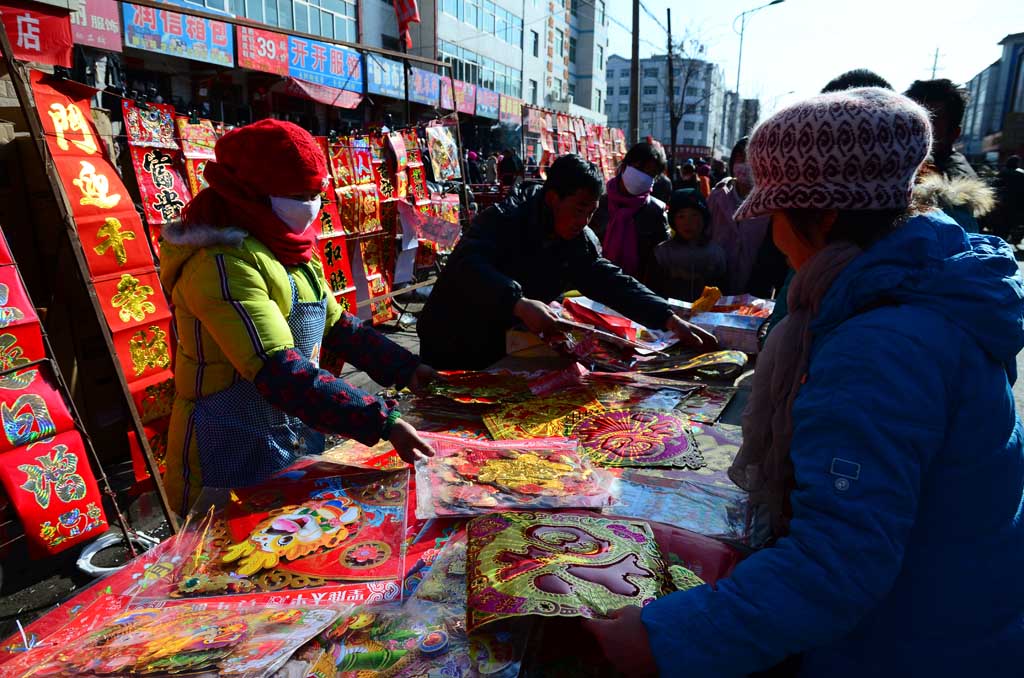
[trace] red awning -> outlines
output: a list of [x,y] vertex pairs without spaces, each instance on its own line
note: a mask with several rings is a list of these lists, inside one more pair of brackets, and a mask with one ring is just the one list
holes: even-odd
[[290,77],[287,77],[281,85],[276,86],[272,89],[287,95],[308,99],[329,106],[346,109],[354,109],[358,107],[363,98],[361,94],[349,91],[312,83]]

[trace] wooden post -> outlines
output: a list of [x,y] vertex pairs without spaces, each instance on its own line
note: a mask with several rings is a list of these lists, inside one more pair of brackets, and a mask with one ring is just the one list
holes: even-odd
[[74,219],[72,208],[45,140],[42,125],[35,110],[34,100],[30,93],[26,78],[22,70],[23,66],[14,60],[12,48],[1,17],[0,19],[0,46],[7,69],[32,136],[64,226],[78,270],[79,276],[85,285],[125,399],[135,432],[138,438],[150,474],[153,480],[163,512],[173,533],[179,532],[179,525],[175,513],[171,510],[161,478],[158,465],[145,434],[143,424],[131,397],[124,371],[117,359],[112,334],[104,318],[102,307],[92,284],[86,259]]

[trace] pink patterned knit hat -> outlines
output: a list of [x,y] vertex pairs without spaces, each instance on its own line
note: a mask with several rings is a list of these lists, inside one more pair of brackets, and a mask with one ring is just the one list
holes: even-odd
[[736,220],[766,215],[777,209],[807,208],[871,210],[904,208],[909,205],[915,175],[930,151],[932,135],[928,112],[905,96],[881,88],[861,88],[817,96],[783,109],[759,125],[752,136],[746,153],[754,175],[754,189],[735,213]]

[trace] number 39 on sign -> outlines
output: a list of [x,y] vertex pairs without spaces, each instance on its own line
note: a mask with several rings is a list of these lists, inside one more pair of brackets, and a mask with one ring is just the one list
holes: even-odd
[[240,26],[236,26],[238,49],[238,66],[284,76],[288,76],[288,41],[286,35],[264,30]]

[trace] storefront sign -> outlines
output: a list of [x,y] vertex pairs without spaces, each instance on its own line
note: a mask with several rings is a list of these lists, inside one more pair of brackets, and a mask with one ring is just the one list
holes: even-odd
[[258,71],[280,75],[288,75],[288,36],[270,31],[240,26],[236,26],[238,49],[238,66]]
[[120,17],[116,0],[84,0],[78,11],[71,14],[73,40],[75,44],[81,44],[105,50],[120,52],[122,48],[122,43]]
[[476,87],[476,102],[475,111],[477,116],[495,119],[499,119],[499,94],[491,90],[480,87]]
[[36,3],[21,2],[17,0],[5,0],[0,6],[0,12],[15,58],[19,60],[69,67],[72,65],[72,29],[68,11]]
[[523,125],[523,102],[513,97],[508,97],[503,94],[501,97],[501,109],[498,113],[498,119],[505,123],[512,125]]
[[366,55],[367,71],[367,93],[377,94],[398,99],[404,99],[406,80],[404,65],[400,62],[384,58],[378,55],[370,53]]
[[409,99],[414,102],[436,107],[439,103],[440,85],[441,79],[437,74],[414,67],[410,68]]
[[455,110],[454,88],[452,79],[448,75],[440,78],[439,86],[440,94],[440,107],[445,110]]
[[230,67],[234,66],[234,36],[228,24],[218,21],[176,13],[171,11],[123,3],[125,44],[130,47]]
[[473,115],[476,111],[476,86],[468,83],[457,80],[453,80],[453,88],[455,105],[457,112]]
[[363,83],[362,55],[358,52],[316,40],[288,36],[289,59],[288,64],[288,74],[295,78],[315,84],[362,94]]

